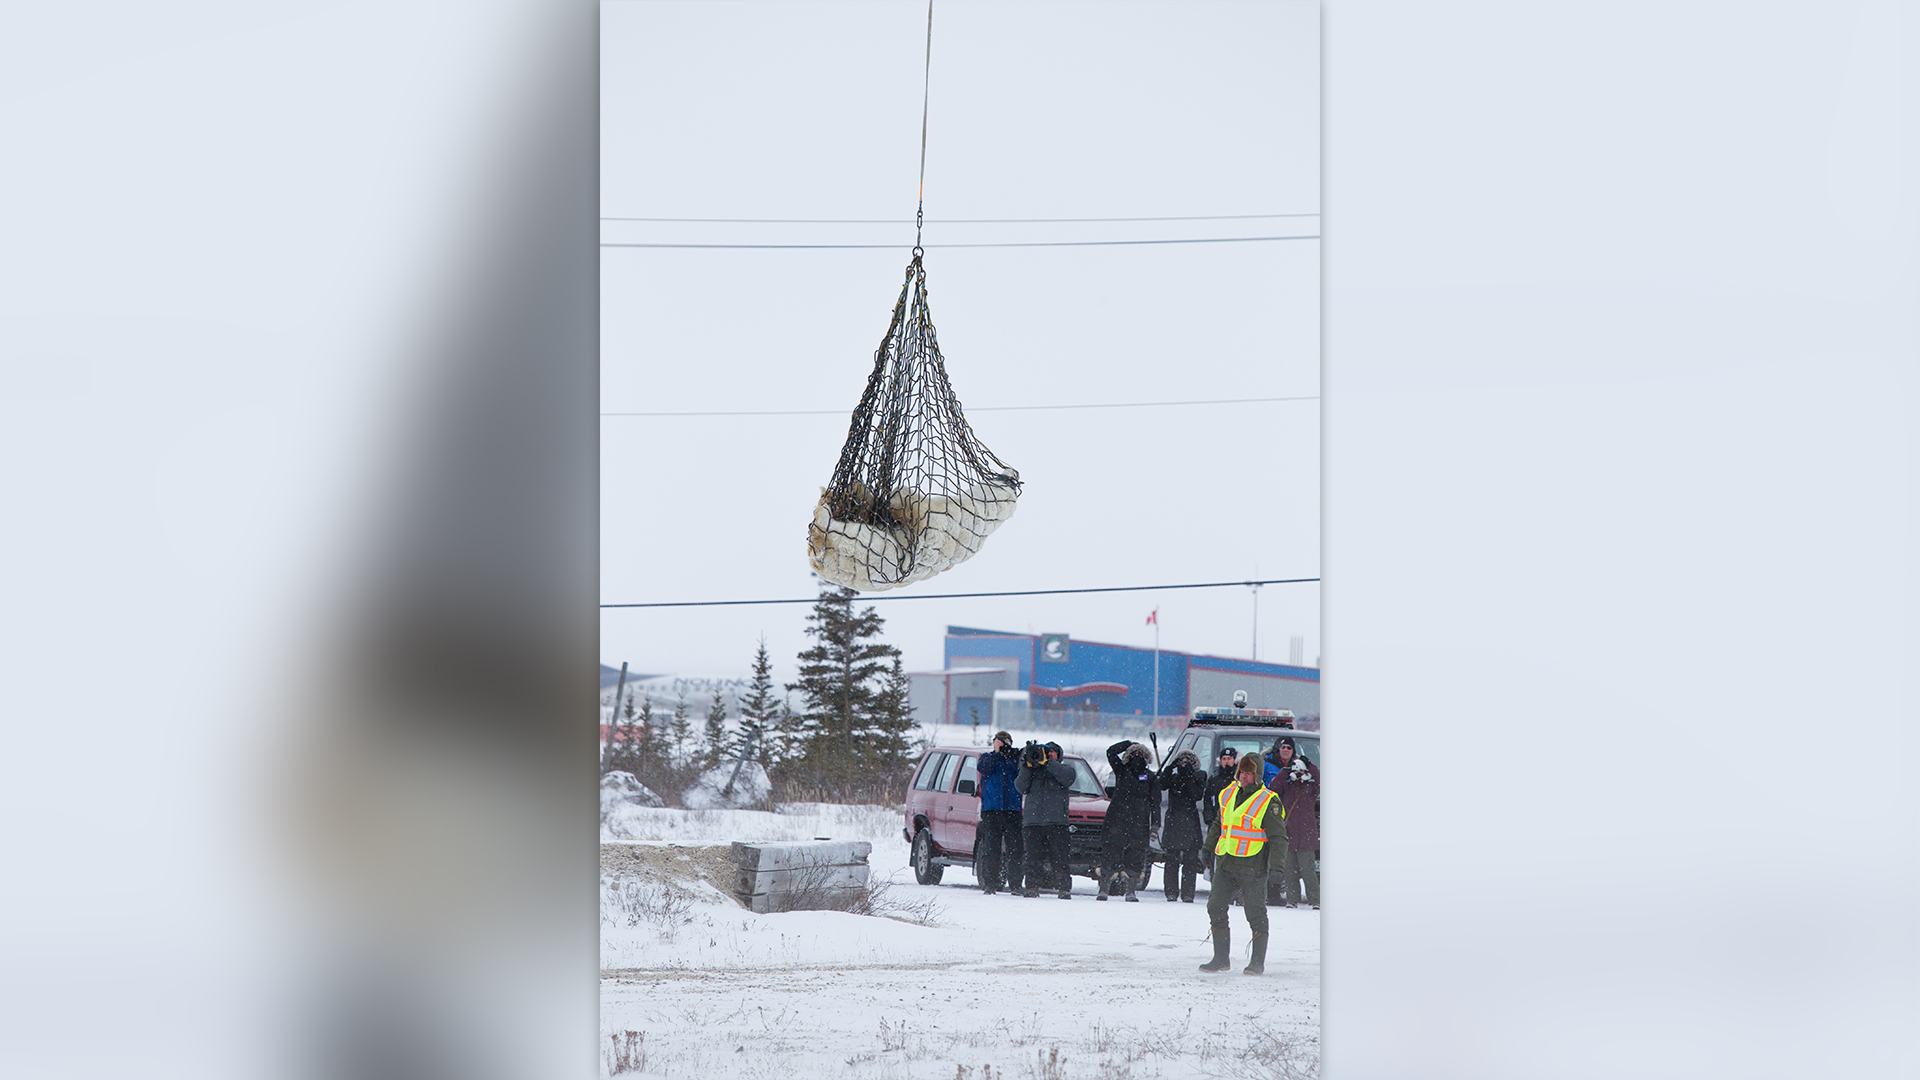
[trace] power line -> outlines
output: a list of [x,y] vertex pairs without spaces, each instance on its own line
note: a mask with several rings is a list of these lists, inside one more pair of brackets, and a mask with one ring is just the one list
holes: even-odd
[[[1066,218],[975,219],[928,219],[929,224],[1096,223],[1237,220],[1319,217],[1318,211],[1301,213],[1179,216]],[[897,225],[912,224],[911,219],[751,219],[729,218],[602,216],[600,221],[680,223],[822,224],[880,224]]]
[[[861,595],[855,598],[861,602],[890,600],[943,599],[1146,591],[1251,586],[1277,584],[1319,582],[1320,577],[1181,584],[1170,585],[1005,591],[948,594],[880,595]],[[659,602],[600,604],[601,609],[715,606],[732,606],[816,603],[820,597],[793,599]]]
[[[1107,403],[1013,406],[971,408],[968,412],[1095,409],[1214,405],[1318,400],[1320,395],[1305,396],[1153,402]],[[848,415],[848,409],[827,410],[708,411],[608,412],[599,413],[604,417],[670,417],[751,416]]]
[[[1254,242],[1319,239],[1318,233],[1312,235],[1138,240],[1040,242],[965,243],[922,245],[925,249],[949,248],[989,248],[1150,245]],[[750,244],[601,242],[602,248],[767,249],[910,249],[915,245],[892,244]]]

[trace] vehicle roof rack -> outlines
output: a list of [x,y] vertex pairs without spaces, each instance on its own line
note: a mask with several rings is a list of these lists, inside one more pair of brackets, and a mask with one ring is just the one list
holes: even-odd
[[1201,707],[1194,709],[1190,724],[1204,726],[1231,725],[1244,726],[1260,726],[1293,729],[1295,716],[1290,710],[1285,710],[1219,707]]

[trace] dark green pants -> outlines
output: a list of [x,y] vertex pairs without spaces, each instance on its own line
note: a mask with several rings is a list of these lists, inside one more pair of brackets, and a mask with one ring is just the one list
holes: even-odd
[[1238,889],[1250,929],[1255,933],[1263,934],[1269,931],[1266,904],[1268,865],[1267,847],[1260,852],[1248,857],[1216,855],[1207,908],[1210,922],[1214,926],[1227,925],[1232,897]]
[[1283,884],[1286,904],[1297,904],[1301,902],[1301,885],[1304,880],[1306,902],[1317,907],[1320,901],[1319,890],[1319,874],[1315,867],[1317,850],[1295,850],[1288,848],[1276,856],[1274,861],[1280,868],[1280,880]]

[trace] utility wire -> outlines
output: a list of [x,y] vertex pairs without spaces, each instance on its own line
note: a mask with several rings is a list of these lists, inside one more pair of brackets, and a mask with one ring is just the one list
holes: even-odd
[[[1096,409],[1214,405],[1319,400],[1319,395],[1304,396],[1152,402],[1106,403],[981,407],[971,408],[966,412]],[[760,416],[847,415],[848,409],[823,410],[709,411],[601,412],[602,417],[663,417]]]
[[[979,219],[928,219],[926,223],[938,224],[1093,223],[1183,221],[1242,220],[1311,217],[1320,217],[1318,211],[1305,213],[1128,217]],[[821,224],[908,224],[908,219],[756,219],[677,217],[636,217],[604,216],[601,221],[681,223]]]
[[[1319,577],[1278,579],[1165,585],[1005,591],[946,594],[900,594],[862,595],[851,599],[862,602],[892,600],[942,599],[1151,591],[1319,582]],[[658,602],[601,604],[600,609],[761,605],[817,603],[821,597],[792,599]]]
[[[1319,239],[1318,234],[1305,235],[1214,238],[1047,242],[967,243],[924,245],[925,249],[944,248],[995,248],[1195,244]],[[906,245],[894,244],[726,244],[704,243],[651,243],[603,242],[599,245],[604,248],[784,249],[897,249]],[[917,250],[923,246],[916,243],[913,248]]]

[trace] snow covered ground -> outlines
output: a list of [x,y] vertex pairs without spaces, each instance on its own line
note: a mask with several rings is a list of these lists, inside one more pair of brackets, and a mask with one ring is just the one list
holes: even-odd
[[[1075,879],[1073,900],[980,895],[969,870],[949,867],[940,886],[914,885],[898,810],[799,803],[774,811],[639,809],[625,819],[651,870],[602,879],[602,1070],[637,1077],[849,1077],[990,1080],[1000,1078],[1290,1077],[1312,1075],[1319,1018],[1319,912],[1274,908],[1266,977],[1255,981],[1240,974],[1248,934],[1241,911],[1232,914],[1236,964],[1229,974],[1205,975],[1195,967],[1209,957],[1204,887],[1194,904],[1168,904],[1155,881],[1139,903],[1095,902],[1092,882]],[[728,897],[716,846],[739,840],[814,838],[871,841],[873,876],[894,883],[878,898],[879,916],[817,911],[754,915]],[[677,883],[662,878],[660,867],[681,869]]]

